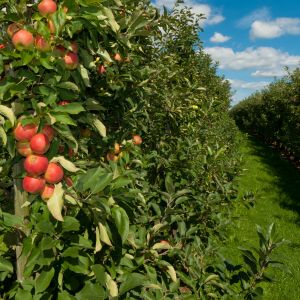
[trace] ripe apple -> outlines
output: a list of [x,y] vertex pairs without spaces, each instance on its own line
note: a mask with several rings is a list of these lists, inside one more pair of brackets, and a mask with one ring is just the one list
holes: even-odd
[[39,12],[44,16],[56,12],[57,8],[57,7],[56,3],[52,0],[43,0],[39,3],[38,8]]
[[133,135],[132,141],[133,139],[133,144],[138,145],[142,144],[142,139],[140,135]]
[[44,177],[48,183],[52,183],[53,184],[57,183],[61,181],[64,175],[64,171],[63,171],[62,167],[55,163],[49,163],[48,167],[45,173]]
[[68,151],[68,155],[70,158],[74,157],[75,153],[73,149],[71,148],[69,148]]
[[54,185],[45,185],[44,189],[41,192],[41,198],[44,200],[48,200],[53,195],[55,187]]
[[41,178],[37,178],[28,176],[25,176],[22,183],[24,191],[34,194],[36,194],[40,192],[44,189],[45,185],[45,179]]
[[26,172],[30,175],[34,175],[37,176],[42,174],[46,172],[49,163],[47,157],[40,155],[30,154],[24,161],[24,168]]
[[16,23],[11,23],[7,28],[7,34],[11,37],[18,31],[21,29],[21,25]]
[[12,42],[16,48],[27,48],[31,47],[34,43],[34,38],[31,32],[28,31],[24,29],[21,29],[14,34],[12,38]]
[[103,74],[106,73],[106,67],[105,69],[104,65],[100,64],[102,65],[99,65],[97,71],[99,74]]
[[41,36],[39,35],[35,37],[35,46],[38,50],[42,51],[46,51],[45,52],[50,50],[50,44]]
[[15,128],[13,133],[16,140],[19,141],[28,141],[37,133],[38,127],[36,124],[28,124],[23,126],[21,123],[18,123],[17,127]]
[[50,143],[53,139],[55,135],[55,131],[51,125],[48,124],[44,126],[42,130],[42,133],[46,135],[48,138],[48,139]]
[[7,48],[6,47],[5,44],[0,44],[0,50],[3,49]]
[[65,65],[67,69],[72,70],[76,69],[78,65],[79,59],[77,54],[70,51],[65,54],[64,59]]
[[114,57],[115,61],[120,62],[122,61],[122,59],[119,53],[116,53]]
[[59,55],[57,56],[63,57],[65,54],[67,50],[66,49],[66,48],[61,45],[57,45],[59,46],[56,46],[54,50],[54,54]]
[[37,154],[43,154],[47,152],[50,146],[50,143],[48,138],[45,134],[41,133],[38,133],[32,137],[30,141],[30,146],[33,152]]
[[28,155],[32,154],[32,151],[30,147],[30,142],[28,141],[19,141],[18,143],[17,141],[16,147],[19,154],[25,157],[30,156]]
[[107,161],[117,161],[118,160],[118,156],[117,156],[113,153],[112,152],[108,152],[106,156]]
[[67,100],[63,100],[59,102],[58,101],[58,105],[62,106],[67,105],[71,102]]

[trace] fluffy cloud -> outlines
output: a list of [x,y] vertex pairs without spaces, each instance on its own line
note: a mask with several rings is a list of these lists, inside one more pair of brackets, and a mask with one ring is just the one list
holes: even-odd
[[271,15],[269,9],[265,7],[263,7],[261,8],[256,10],[252,12],[248,15],[239,20],[237,23],[238,26],[241,27],[247,28],[248,27],[255,21],[260,20],[267,20],[271,18]]
[[295,56],[277,49],[270,47],[247,48],[243,51],[235,51],[231,48],[223,47],[209,47],[204,49],[206,53],[210,54],[215,61],[219,62],[220,66],[220,69],[239,70],[255,68],[260,70],[267,71],[281,70],[283,66],[295,66],[299,65],[300,60],[300,56]]
[[231,39],[231,37],[224,35],[218,32],[215,32],[213,36],[210,39],[211,42],[216,43],[223,43]]
[[286,34],[295,35],[299,35],[300,33],[300,18],[276,18],[278,19],[267,21],[254,21],[251,26],[250,35],[253,39],[260,38],[265,38],[267,39],[279,37]]
[[282,69],[277,69],[279,70],[274,69],[276,70],[267,70],[263,71],[261,70],[256,70],[256,71],[251,73],[251,76],[256,77],[280,77],[285,75],[286,73],[286,71]]
[[269,84],[271,82],[264,81],[252,82],[248,82],[241,80],[231,79],[227,80],[230,82],[232,88],[237,89],[243,89],[258,90],[263,88]]
[[[199,3],[195,0],[187,0],[182,4],[179,5],[182,7],[186,6],[192,8],[193,13],[198,14],[204,14],[206,19],[203,20],[199,23],[202,25],[206,24],[207,25],[213,25],[218,24],[224,21],[225,17],[221,14],[213,9],[212,8],[212,7],[206,4]],[[161,8],[164,6],[169,9],[170,9],[174,8],[175,0],[155,0],[157,1],[153,1],[154,5]]]

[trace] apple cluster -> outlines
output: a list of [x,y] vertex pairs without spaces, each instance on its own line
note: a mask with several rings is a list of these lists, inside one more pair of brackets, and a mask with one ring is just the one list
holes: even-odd
[[[34,36],[31,32],[25,29],[22,24],[18,23],[13,23],[8,26],[7,31],[8,35],[12,38],[12,42],[15,47],[20,50],[26,49],[34,47],[40,51],[45,52],[52,50],[51,43],[42,36],[38,35]],[[72,42],[70,46],[72,50],[71,51],[60,45],[55,46],[54,50],[55,54],[59,55],[63,60],[66,68],[72,70],[77,68],[79,62],[78,51],[78,46],[76,42]],[[57,11],[57,5],[55,1],[51,0],[42,0],[38,5],[39,13],[43,16],[47,18],[48,26],[49,30],[51,34],[55,34],[56,30],[54,22],[51,18],[52,14]],[[63,9],[65,13],[69,10],[65,7]],[[52,35],[52,40],[54,39]]]
[[54,185],[62,180],[64,176],[64,172],[61,166],[52,162],[49,163],[48,158],[44,155],[48,150],[50,146],[50,142],[53,140],[55,133],[54,129],[48,124],[43,127],[39,133],[37,124],[30,124],[22,125],[20,121],[14,130],[14,136],[17,142],[16,147],[19,154],[25,157],[24,164],[24,168],[27,173],[23,180],[23,189],[29,193],[36,194],[40,193],[41,197],[45,200],[50,198],[54,191]]

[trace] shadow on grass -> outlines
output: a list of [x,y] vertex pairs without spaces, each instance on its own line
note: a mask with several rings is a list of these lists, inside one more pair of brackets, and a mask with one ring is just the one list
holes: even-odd
[[249,136],[248,138],[253,150],[252,153],[262,158],[263,163],[265,163],[270,169],[270,170],[277,179],[276,183],[282,192],[283,198],[278,199],[279,203],[282,208],[288,209],[294,211],[298,213],[297,225],[300,225],[300,171],[295,167],[287,160],[281,157],[280,153],[276,150],[255,138],[256,137]]

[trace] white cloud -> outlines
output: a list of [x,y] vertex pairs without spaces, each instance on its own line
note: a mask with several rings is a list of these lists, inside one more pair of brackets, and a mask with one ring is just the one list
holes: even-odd
[[[218,24],[224,21],[225,17],[221,15],[221,14],[217,12],[210,6],[206,4],[198,3],[197,1],[193,0],[187,0],[182,4],[179,5],[182,7],[186,6],[192,8],[192,12],[196,14],[204,14],[206,19],[201,20],[200,23],[202,25],[206,24],[207,25],[213,25]],[[158,0],[154,1],[154,3],[157,7],[161,8],[164,6],[169,9],[173,9],[175,2],[175,0]]]
[[267,21],[254,21],[251,26],[250,35],[253,38],[265,38],[267,39],[279,37],[286,34],[295,35],[300,35],[300,18],[276,18],[278,19]]
[[228,80],[230,83],[232,88],[237,89],[243,89],[258,90],[263,88],[269,84],[271,82],[263,81],[253,82],[249,82],[241,80],[233,79],[228,79]]
[[271,16],[269,8],[265,7],[260,8],[252,12],[248,15],[244,17],[237,22],[237,25],[240,27],[249,27],[254,21],[261,20],[267,20],[271,18]]
[[286,71],[282,69],[276,70],[277,69],[273,70],[267,70],[263,71],[261,70],[256,70],[256,71],[251,73],[251,76],[256,77],[280,77],[286,75]]
[[213,36],[210,39],[211,42],[216,43],[223,43],[231,39],[231,37],[224,35],[218,32],[215,32]]
[[286,66],[295,66],[299,65],[300,61],[300,56],[290,55],[289,53],[270,47],[247,48],[243,51],[235,51],[231,48],[223,47],[209,47],[204,49],[204,51],[212,56],[212,58],[220,64],[220,69],[239,70],[255,68],[261,70],[266,71],[279,70]]

